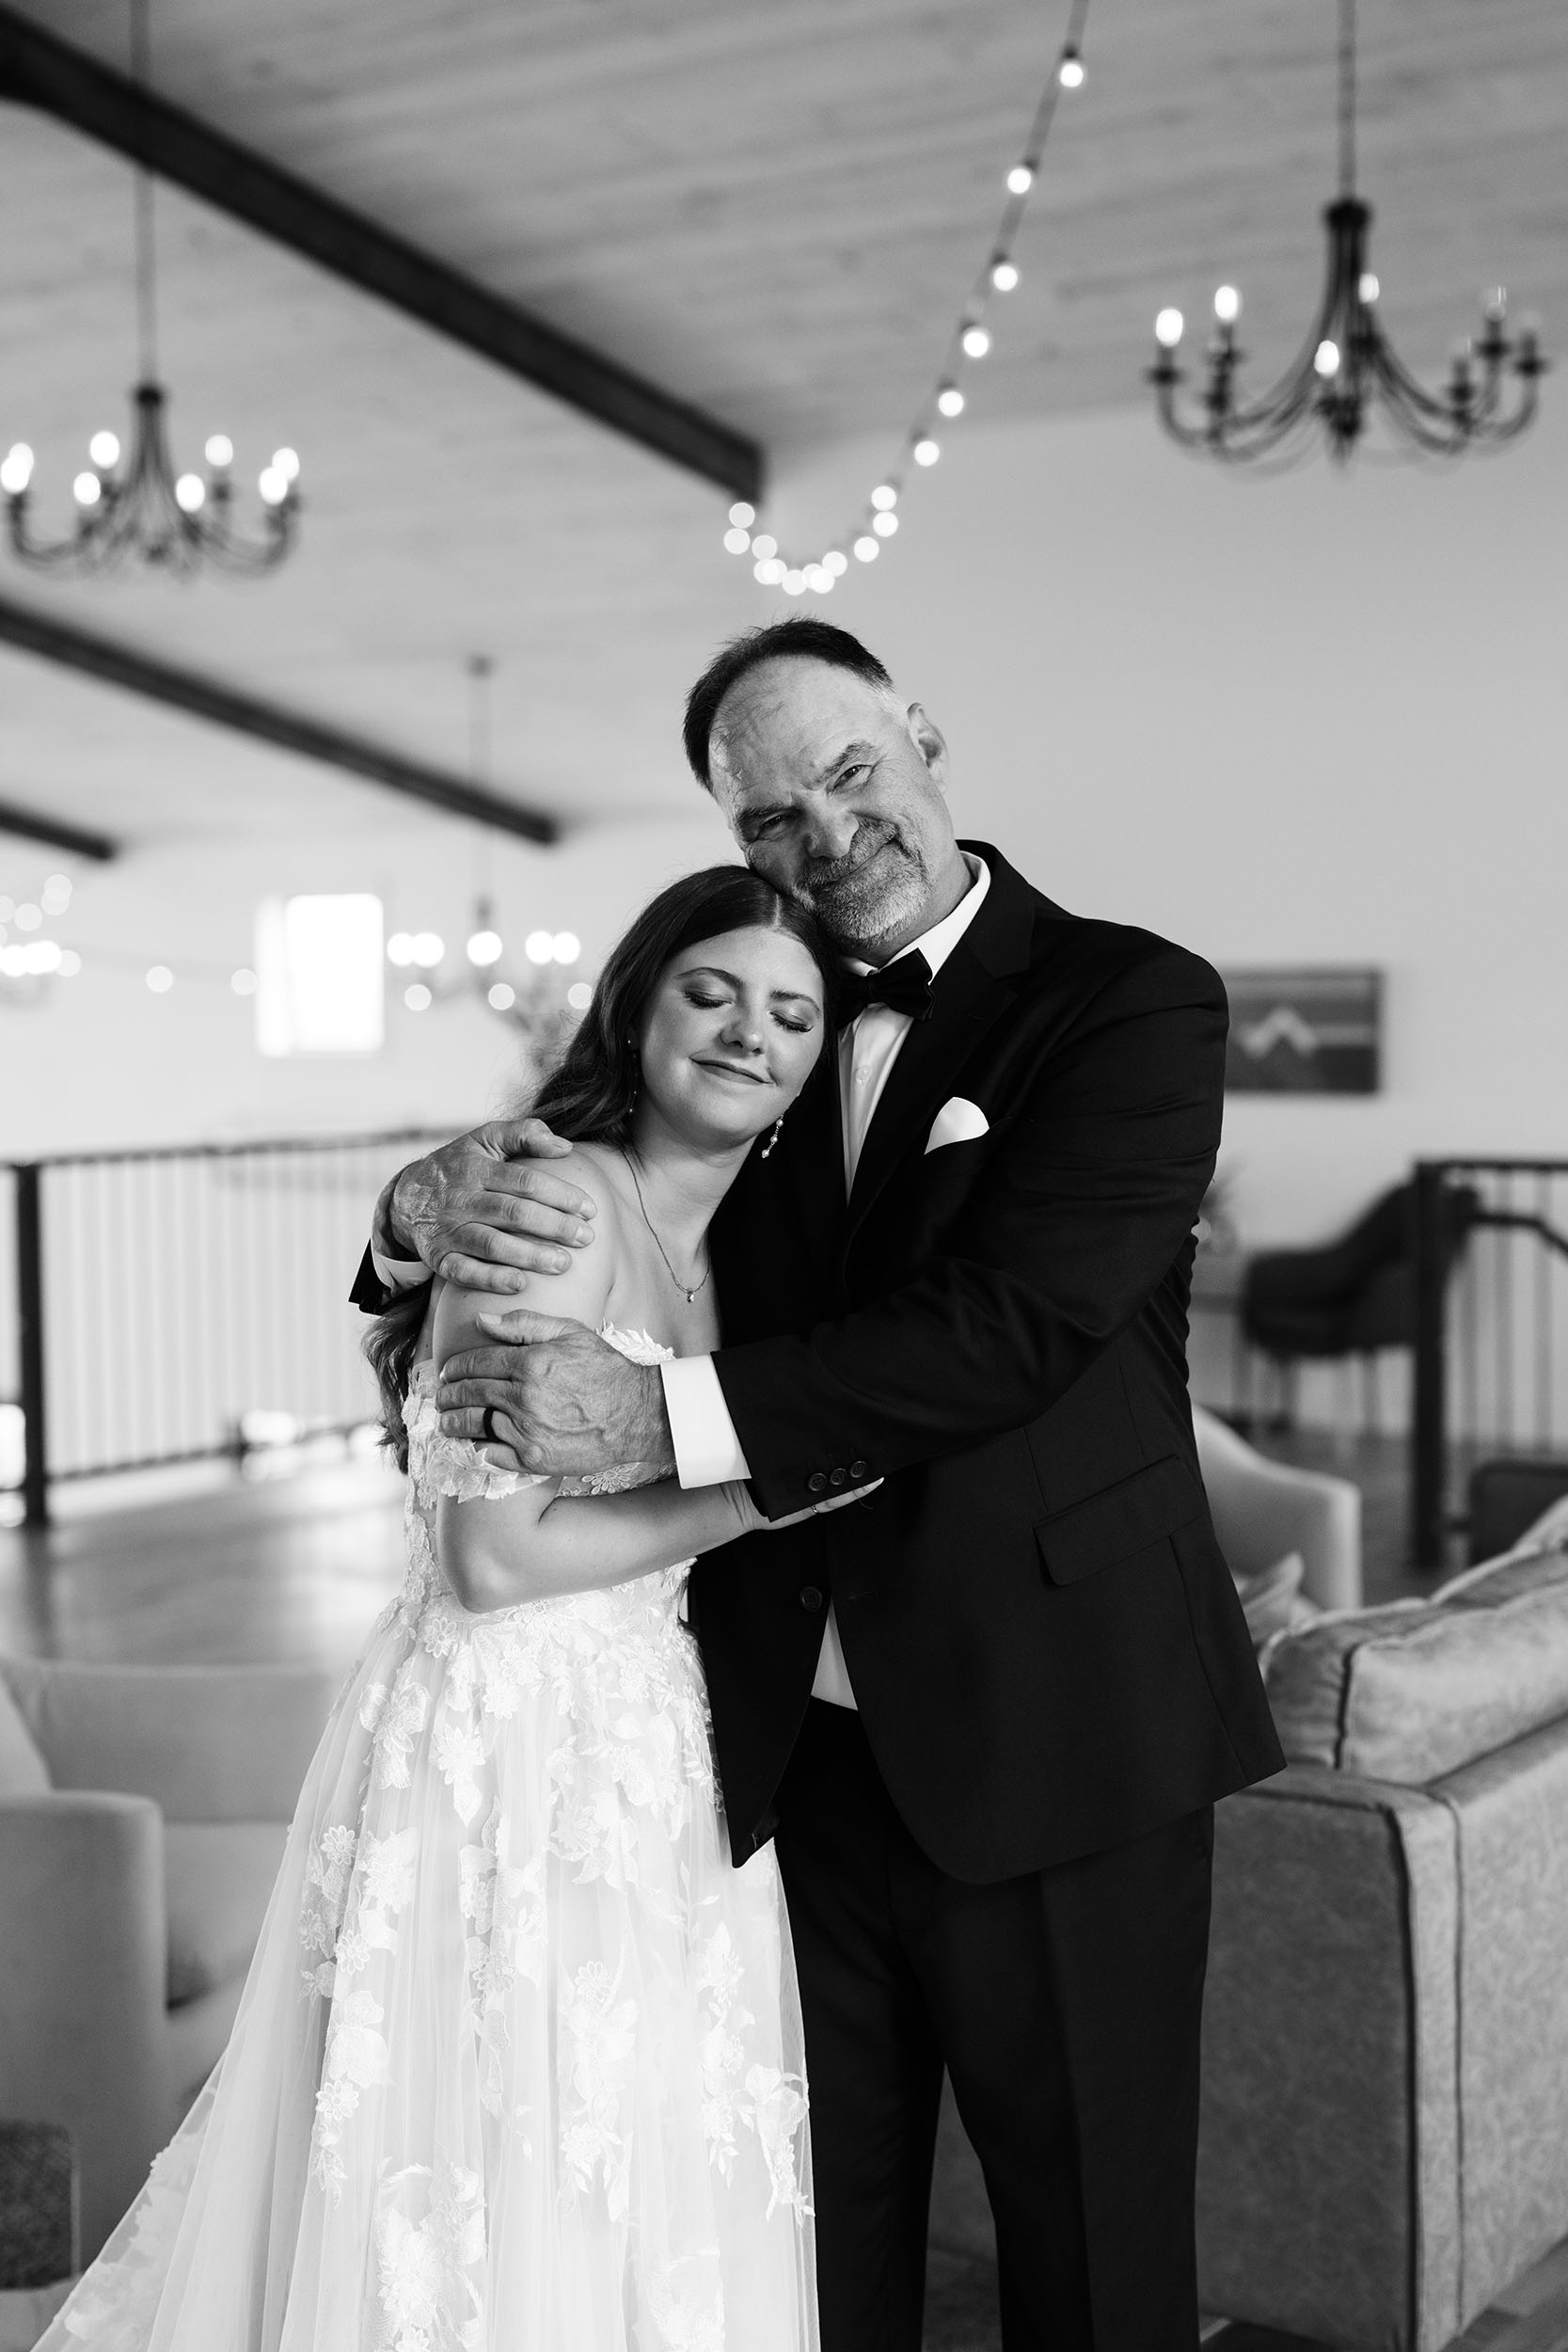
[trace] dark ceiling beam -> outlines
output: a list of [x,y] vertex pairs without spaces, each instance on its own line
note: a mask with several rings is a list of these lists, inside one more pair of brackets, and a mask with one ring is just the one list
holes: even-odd
[[119,854],[119,844],[105,834],[78,827],[0,798],[0,833],[42,844],[88,859],[105,863]]
[[245,693],[0,597],[0,641],[71,670],[298,755],[327,765],[445,812],[540,844],[558,839],[561,826],[553,816],[510,800],[339,728]]
[[755,502],[761,498],[764,458],[756,442],[488,290],[251,151],[40,27],[0,0],[0,98],[38,108],[117,151],[436,331],[730,493]]

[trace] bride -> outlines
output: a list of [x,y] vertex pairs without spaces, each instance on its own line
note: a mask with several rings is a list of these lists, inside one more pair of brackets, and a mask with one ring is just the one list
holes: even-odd
[[[481,1299],[440,1282],[395,1304],[371,1340],[393,1441],[407,1470],[407,1578],[341,1694],[309,1770],[230,2046],[138,2199],[44,2337],[40,2352],[809,2352],[816,2344],[802,2038],[784,1904],[770,1846],[736,1871],[727,1857],[696,1644],[681,1621],[684,1572],[693,1557],[764,1524],[743,1487],[684,1491],[631,1462],[582,1488],[517,1473],[509,1454],[441,1436],[434,1398],[438,1363],[472,1342]],[[575,1143],[601,1216],[551,1299],[642,1363],[714,1347],[718,1335],[705,1232],[748,1152],[794,1102],[829,1038],[832,959],[805,914],[742,868],[691,875],[657,897],[612,952],[580,1028],[536,1108]]]

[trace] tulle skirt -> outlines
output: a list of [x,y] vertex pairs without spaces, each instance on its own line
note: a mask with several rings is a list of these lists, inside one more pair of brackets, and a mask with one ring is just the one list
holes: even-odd
[[699,1662],[670,1577],[474,1620],[433,1582],[427,1567],[383,1618],[337,1706],[309,1773],[229,2049],[136,2201],[42,2340],[46,2352],[810,2352],[816,2343],[801,2029],[782,1895],[770,1848],[736,1870],[724,1844]]

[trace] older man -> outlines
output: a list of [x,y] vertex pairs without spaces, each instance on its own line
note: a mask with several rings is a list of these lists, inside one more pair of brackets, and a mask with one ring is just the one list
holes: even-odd
[[[852,636],[804,618],[752,633],[722,651],[689,697],[686,749],[752,866],[817,912],[850,965],[850,1017],[768,1157],[752,1154],[712,1236],[725,1343],[715,1357],[635,1368],[579,1327],[515,1308],[494,1319],[496,1343],[445,1368],[447,1426],[476,1437],[488,1404],[524,1431],[527,1467],[566,1472],[666,1459],[687,1485],[744,1476],[770,1519],[836,1488],[882,1482],[859,1506],[709,1556],[692,1584],[736,1863],[776,1836],[800,1973],[811,2079],[824,2352],[919,2352],[931,2152],[943,2067],[984,2169],[996,2223],[1007,2352],[1190,2352],[1196,2340],[1193,2192],[1213,1801],[1281,1763],[1232,1583],[1214,1540],[1196,1460],[1183,1362],[1193,1226],[1219,1138],[1226,1009],[1212,970],[1150,933],[1066,914],[984,844],[954,839],[942,734]],[[381,1205],[378,1275],[361,1271],[360,1303],[377,1305],[397,1252],[501,1292],[557,1262],[593,1205],[549,1177],[539,1133],[482,1130],[404,1173]]]

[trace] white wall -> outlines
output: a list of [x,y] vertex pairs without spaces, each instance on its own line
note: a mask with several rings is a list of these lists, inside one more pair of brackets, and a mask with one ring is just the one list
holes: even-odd
[[[508,1105],[516,1089],[516,1046],[507,1025],[472,998],[409,1014],[389,987],[386,1048],[378,1055],[265,1059],[254,1048],[254,1007],[230,993],[228,972],[251,961],[255,905],[266,894],[374,889],[385,898],[387,929],[436,929],[448,943],[450,968],[470,929],[477,850],[467,826],[398,821],[398,806],[367,796],[367,822],[352,834],[154,843],[98,869],[0,837],[0,893],[35,898],[46,872],[65,867],[77,884],[70,914],[51,932],[80,946],[85,969],[32,1009],[0,1008],[0,1158],[152,1143],[363,1131],[413,1124],[465,1125]],[[694,787],[690,818],[581,834],[550,851],[500,843],[490,855],[498,926],[516,949],[532,928],[577,930],[590,973],[632,910],[663,881],[732,852],[727,836]],[[162,997],[148,992],[142,973],[159,960],[177,971],[176,988]]]
[[[1031,877],[1070,907],[1150,925],[1226,962],[1375,962],[1388,974],[1386,1085],[1379,1098],[1232,1098],[1225,1152],[1248,1241],[1325,1233],[1422,1152],[1568,1151],[1568,388],[1550,377],[1538,430],[1509,455],[1457,467],[1239,480],[1181,457],[1141,410],[1079,421],[965,426],[905,500],[903,532],[873,569],[856,567],[827,608],[876,646],[949,733],[959,827],[998,840]],[[403,821],[398,803],[366,793],[364,824],[343,838],[154,843],[106,870],[81,869],[71,925],[89,968],[37,1014],[0,1011],[0,1153],[470,1119],[504,1098],[512,1079],[506,1032],[476,1006],[409,1017],[393,1003],[386,1053],[369,1060],[262,1062],[223,971],[249,958],[254,901],[266,891],[376,887],[390,924],[466,932],[475,851],[466,828]],[[495,875],[502,931],[569,926],[584,937],[590,967],[632,907],[662,881],[727,847],[695,790],[689,816],[578,834],[555,851],[500,849]],[[787,525],[830,536],[888,453],[879,443],[787,469],[777,505]],[[93,952],[118,944],[140,961],[209,959],[216,977],[158,999]],[[55,859],[0,839],[0,892],[34,892]],[[736,596],[760,617],[782,602],[756,591]],[[672,733],[684,679],[669,680]]]
[[[1230,1098],[1224,1154],[1246,1240],[1300,1239],[1327,1233],[1422,1153],[1568,1151],[1568,390],[1549,377],[1541,424],[1509,453],[1440,469],[1309,469],[1267,483],[1184,458],[1143,412],[951,431],[942,463],[908,489],[902,532],[873,567],[853,566],[832,613],[866,637],[949,735],[958,829],[996,840],[1036,882],[1070,908],[1148,925],[1225,963],[1370,962],[1387,973],[1386,1082],[1378,1098]],[[839,528],[849,497],[887,458],[875,444],[794,471],[784,502],[801,539]]]

